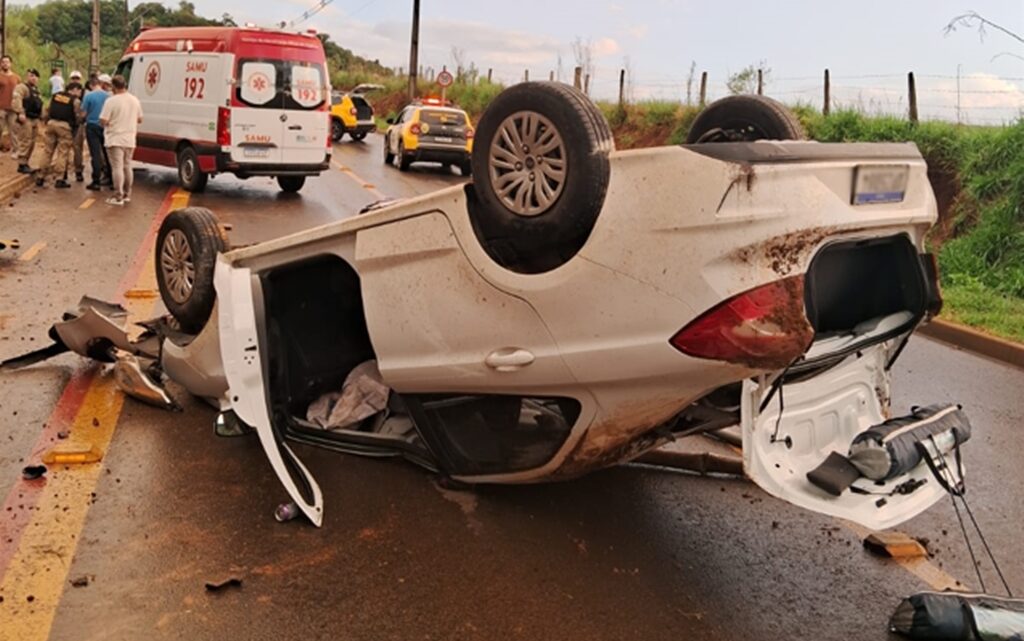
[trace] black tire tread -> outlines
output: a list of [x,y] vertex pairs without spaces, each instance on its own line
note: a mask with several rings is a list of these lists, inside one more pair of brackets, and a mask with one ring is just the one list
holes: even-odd
[[723,110],[733,109],[737,107],[756,108],[772,114],[773,118],[781,125],[783,132],[781,136],[771,139],[786,140],[799,140],[806,139],[806,133],[798,118],[787,108],[776,100],[765,96],[752,94],[745,94],[725,97],[715,101],[700,112],[692,124],[686,140],[686,144],[696,144],[703,133],[712,128],[711,123],[720,118]]
[[[563,263],[578,251],[593,229],[607,189],[610,168],[608,156],[614,149],[614,142],[609,124],[597,107],[583,92],[569,85],[555,82],[533,82],[519,84],[505,90],[502,95],[513,102],[544,99],[560,102],[570,114],[567,122],[575,123],[576,129],[567,132],[586,137],[590,153],[590,170],[573,180],[588,183],[576,189],[575,220],[570,222],[553,219],[546,213],[532,218],[519,217],[505,209],[484,181],[489,180],[489,155],[485,149],[508,109],[500,95],[495,101],[501,103],[497,111],[485,112],[477,126],[477,140],[480,145],[471,158],[471,168],[479,202],[475,204],[475,226],[482,242],[497,261],[516,271],[535,273],[551,269]],[[505,250],[490,250],[492,242],[511,248],[514,258],[499,258],[497,254],[504,254]],[[547,246],[538,246],[537,238],[546,238]],[[555,203],[550,211],[554,212],[562,203]],[[567,191],[561,198],[571,198]]]
[[[213,280],[217,254],[228,250],[228,244],[225,232],[212,212],[203,207],[187,207],[171,212],[162,223],[158,234],[155,251],[158,287],[164,304],[186,332],[198,333],[209,319],[216,297]],[[196,268],[196,278],[190,299],[182,304],[177,303],[168,295],[160,266],[160,257],[163,241],[169,231],[176,228],[181,229],[189,240]],[[198,242],[193,242],[193,234]]]

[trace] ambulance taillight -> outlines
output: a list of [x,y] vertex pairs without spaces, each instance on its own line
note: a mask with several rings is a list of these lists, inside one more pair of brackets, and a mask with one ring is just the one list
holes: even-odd
[[217,139],[217,144],[223,147],[231,145],[231,127],[230,108],[226,107],[219,107],[217,114],[217,125],[216,129]]

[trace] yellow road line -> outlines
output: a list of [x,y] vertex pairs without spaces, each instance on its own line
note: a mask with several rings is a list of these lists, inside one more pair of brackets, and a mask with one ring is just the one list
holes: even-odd
[[88,208],[93,204],[95,203],[95,198],[87,198],[87,199],[83,201],[79,207],[79,209],[83,210]]
[[[45,490],[31,515],[32,519],[22,535],[20,544],[0,584],[0,593],[6,601],[0,609],[0,640],[43,641],[48,638],[61,597],[67,583],[68,574],[103,465],[102,461],[94,464],[53,466],[49,472]],[[105,454],[108,450],[123,407],[124,397],[114,382],[112,373],[107,371],[93,380],[72,423],[70,438],[61,446],[86,449],[93,447]],[[129,327],[136,321],[149,316],[155,304],[153,298],[125,298]],[[156,289],[154,259],[151,252],[134,286],[136,290]],[[188,192],[177,192],[172,198],[172,210],[188,205]]]
[[366,181],[360,177],[348,167],[332,160],[332,163],[336,168],[379,199],[383,199],[387,197],[372,184]]
[[30,261],[43,249],[47,246],[47,243],[43,241],[39,241],[33,245],[21,255],[18,260],[26,262]]

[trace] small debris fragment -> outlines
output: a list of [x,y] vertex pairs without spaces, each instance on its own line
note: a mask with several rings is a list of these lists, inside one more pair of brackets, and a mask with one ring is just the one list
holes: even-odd
[[92,425],[95,427],[99,427],[100,425],[98,418],[94,417],[92,419]]
[[876,532],[867,537],[863,544],[866,549],[876,555],[892,558],[918,558],[927,556],[927,550],[919,541],[901,532]]
[[241,587],[242,583],[241,579],[237,577],[230,577],[219,581],[209,581],[205,583],[206,590],[212,592],[219,591],[228,587]]
[[61,431],[57,433],[57,438],[61,440],[65,440],[69,437],[70,433],[69,431]]
[[284,522],[292,520],[299,516],[300,513],[297,504],[293,502],[289,502],[278,505],[274,512],[275,519],[279,522]]
[[46,466],[42,465],[36,465],[32,466],[27,466],[23,468],[22,475],[23,479],[28,480],[35,480],[41,478],[46,474],[47,470]]
[[71,580],[70,583],[72,587],[87,587],[91,581],[90,575],[82,575]]

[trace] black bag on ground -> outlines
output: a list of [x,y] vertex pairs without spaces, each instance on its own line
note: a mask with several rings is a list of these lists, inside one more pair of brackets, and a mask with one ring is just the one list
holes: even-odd
[[1003,598],[980,594],[964,594],[952,592],[922,592],[903,600],[890,619],[890,630],[912,639],[940,641],[1024,641],[1024,599]]
[[970,439],[971,424],[959,405],[949,404],[913,408],[910,415],[894,418],[872,427],[855,437],[851,445],[849,458],[852,464],[858,468],[864,477],[874,480],[888,480],[913,469],[921,463],[921,455],[917,447],[918,442],[934,442],[940,454],[945,454]]

